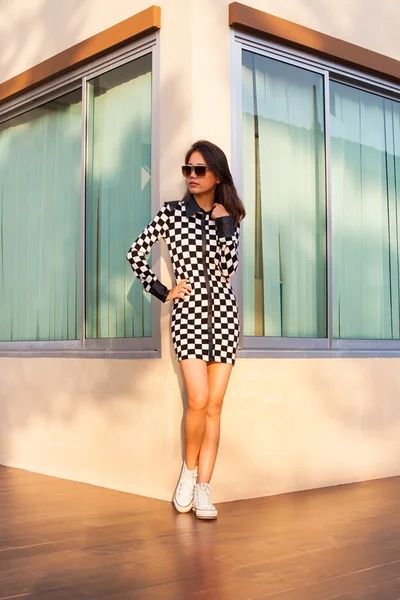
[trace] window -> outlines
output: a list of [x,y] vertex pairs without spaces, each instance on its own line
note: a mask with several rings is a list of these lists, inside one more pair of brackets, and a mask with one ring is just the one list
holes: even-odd
[[325,177],[323,83],[322,75],[318,74],[247,52],[243,52],[243,151],[246,158],[243,193],[247,212],[243,225],[243,236],[254,243],[244,245],[243,257],[244,263],[243,301],[244,305],[244,334],[250,336],[326,337]]
[[81,92],[74,91],[0,125],[0,220],[1,275],[0,280],[0,341],[55,340],[78,340],[81,333],[80,290],[80,183],[81,161]]
[[234,139],[242,139],[235,159],[247,215],[242,228],[242,279],[239,292],[242,306],[243,352],[260,350],[343,351],[400,350],[400,345],[393,345],[400,337],[400,188],[400,88],[393,92],[393,85],[347,70],[295,51],[272,43],[264,45],[251,36],[235,34],[237,57],[241,64],[241,73],[234,102],[234,121],[241,124],[234,132]]
[[63,82],[50,100],[46,101],[46,89],[35,107],[8,118],[6,113],[0,115],[0,351],[70,350],[93,354],[139,352],[146,356],[158,354],[159,328],[156,324],[157,309],[133,275],[125,257],[130,244],[150,220],[152,212],[152,102],[153,41],[139,51],[132,47],[129,59],[125,48],[122,61],[99,60],[74,83],[67,85],[74,90],[63,93]]
[[152,328],[151,301],[138,279],[132,277],[132,272],[124,256],[133,240],[151,220],[151,56],[147,55],[131,63],[88,81],[88,147],[86,204],[86,338],[118,338],[151,336]]
[[333,333],[335,338],[374,339],[399,339],[399,282],[399,252],[400,150],[400,103],[332,81],[330,89],[333,253]]

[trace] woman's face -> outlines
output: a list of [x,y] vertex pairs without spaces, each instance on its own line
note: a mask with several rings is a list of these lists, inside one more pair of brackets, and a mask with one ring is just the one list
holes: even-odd
[[[190,192],[194,195],[200,195],[212,191],[221,180],[210,170],[207,170],[204,177],[197,177],[193,169],[190,176],[185,179]],[[202,154],[198,151],[194,151],[189,158],[188,164],[193,166],[198,165],[207,165]]]

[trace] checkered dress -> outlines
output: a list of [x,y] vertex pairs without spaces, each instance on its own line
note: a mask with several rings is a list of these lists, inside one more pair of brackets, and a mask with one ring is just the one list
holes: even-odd
[[172,339],[178,360],[193,358],[201,359],[210,362],[221,362],[234,364],[239,340],[239,319],[236,299],[230,284],[230,279],[237,269],[238,257],[239,225],[235,229],[232,216],[219,217],[215,220],[211,218],[211,211],[207,212],[198,206],[192,195],[188,201],[166,203],[132,245],[126,256],[135,274],[141,281],[146,291],[165,302],[169,291],[158,279],[150,268],[146,258],[152,246],[162,237],[167,244],[176,280],[188,279],[193,292],[186,300],[175,300],[172,309],[171,321]]

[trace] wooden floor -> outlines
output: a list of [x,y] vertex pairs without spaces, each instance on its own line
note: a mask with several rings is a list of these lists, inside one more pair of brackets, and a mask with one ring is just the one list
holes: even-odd
[[68,600],[78,599],[203,600],[331,600],[400,600],[400,477],[365,483],[287,495],[236,502],[220,505],[218,522],[199,522],[192,514],[178,515],[168,503],[38,475],[0,466],[0,599],[13,598]]

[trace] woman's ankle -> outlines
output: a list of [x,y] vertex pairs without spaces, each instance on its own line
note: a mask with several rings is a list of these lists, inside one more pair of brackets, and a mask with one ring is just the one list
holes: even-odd
[[188,470],[192,471],[196,470],[197,466],[197,463],[188,461],[185,460],[185,465]]

